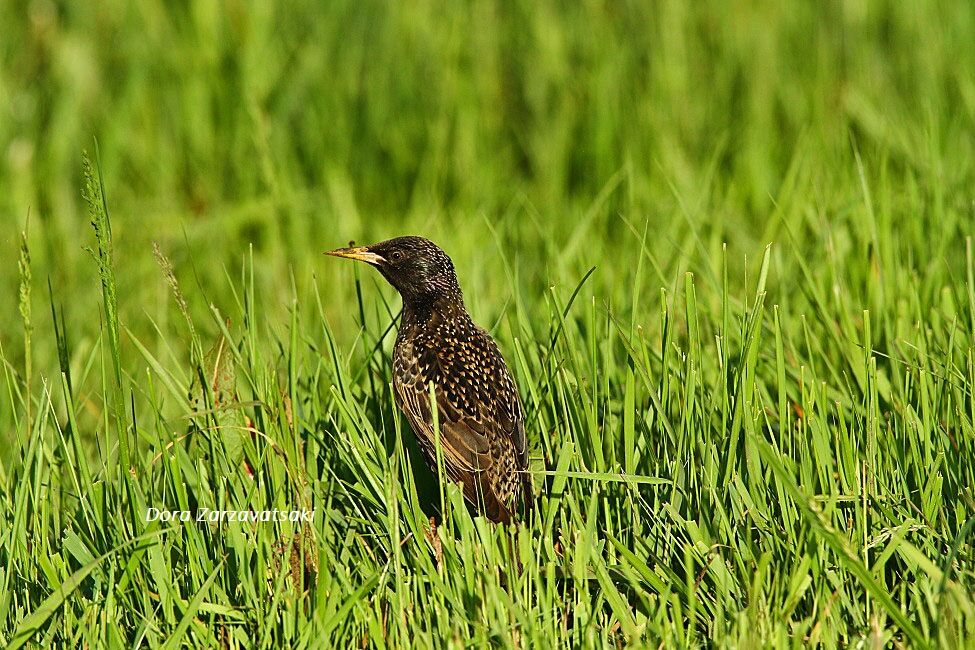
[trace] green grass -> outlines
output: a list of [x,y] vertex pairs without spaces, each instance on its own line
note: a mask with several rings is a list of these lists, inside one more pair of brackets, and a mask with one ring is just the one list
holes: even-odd
[[[0,644],[47,646],[399,647],[768,646],[970,647],[975,641],[975,258],[971,238],[975,224],[975,10],[968,2],[659,2],[167,3],[11,2],[0,4],[0,286],[8,299],[0,323]],[[452,254],[473,317],[497,336],[525,400],[539,502],[533,522],[503,529],[470,516],[457,489],[438,490],[391,398],[388,363],[399,299],[375,272],[321,256],[325,249],[407,233],[427,235]],[[145,523],[145,509],[316,509],[311,523]]]

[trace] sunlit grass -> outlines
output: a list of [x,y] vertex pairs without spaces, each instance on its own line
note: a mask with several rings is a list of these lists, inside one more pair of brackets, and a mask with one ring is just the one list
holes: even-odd
[[[968,647],[975,637],[971,538],[975,535],[975,266],[971,242],[975,97],[971,7],[877,2],[709,7],[674,2],[557,8],[546,3],[346,4],[171,9],[150,1],[141,12],[38,4],[0,8],[0,90],[8,119],[0,119],[0,210],[5,214],[0,282],[11,299],[0,317],[0,642],[14,646],[465,647],[866,645]],[[320,256],[328,247],[407,233],[428,235],[453,255],[471,314],[497,338],[523,394],[539,499],[533,520],[506,529],[472,517],[454,486],[440,492],[392,400],[389,357],[399,300],[375,273]],[[314,523],[145,522],[147,509],[315,510]]]

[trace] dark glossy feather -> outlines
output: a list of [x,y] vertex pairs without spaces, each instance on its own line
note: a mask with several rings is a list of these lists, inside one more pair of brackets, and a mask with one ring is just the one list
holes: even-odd
[[393,382],[398,405],[406,415],[431,468],[436,469],[436,447],[430,388],[433,383],[440,429],[444,467],[449,480],[462,483],[466,500],[483,509],[486,516],[495,521],[508,521],[515,510],[523,489],[531,494],[531,482],[527,471],[528,460],[521,403],[512,378],[495,343],[488,334],[474,324],[466,314],[445,314],[437,312],[426,322],[403,323],[394,349]]

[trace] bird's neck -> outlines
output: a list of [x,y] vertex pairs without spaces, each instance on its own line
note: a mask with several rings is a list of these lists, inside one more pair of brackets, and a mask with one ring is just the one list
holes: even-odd
[[421,327],[429,323],[436,318],[438,320],[466,320],[470,319],[465,307],[462,295],[458,292],[456,293],[428,296],[412,297],[403,301],[403,314],[402,327]]

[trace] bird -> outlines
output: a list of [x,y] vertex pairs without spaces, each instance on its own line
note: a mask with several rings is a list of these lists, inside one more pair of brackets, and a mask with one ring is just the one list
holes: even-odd
[[439,247],[428,239],[416,236],[402,236],[366,246],[352,246],[325,252],[329,255],[364,262],[376,268],[402,297],[402,314],[392,354],[392,383],[395,402],[410,424],[428,466],[437,474],[437,433],[434,422],[439,422],[439,438],[446,478],[462,486],[464,497],[474,510],[496,523],[510,523],[519,511],[519,502],[528,513],[533,492],[522,404],[515,381],[495,340],[473,321],[466,308],[452,259]]

